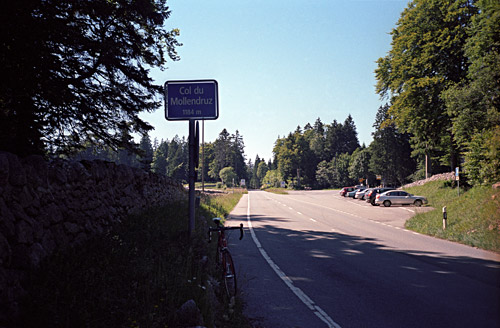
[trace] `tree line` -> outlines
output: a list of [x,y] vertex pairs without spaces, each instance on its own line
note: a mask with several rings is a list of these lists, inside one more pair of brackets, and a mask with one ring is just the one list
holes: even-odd
[[386,103],[379,108],[374,124],[373,141],[369,146],[359,146],[355,126],[350,115],[342,125],[335,120],[330,124],[324,124],[318,119],[313,126],[307,123],[303,130],[299,127],[287,136],[276,140],[273,163],[255,163],[266,174],[256,175],[263,184],[277,185],[284,181],[291,187],[339,187],[365,181],[378,183],[377,176],[387,184],[398,185],[437,173],[454,171],[457,166],[471,185],[500,181],[500,2],[489,0],[412,0],[407,6],[391,33],[392,37],[391,49],[386,56],[378,59],[375,74],[377,80],[376,91]]
[[[97,145],[89,140],[83,148],[67,157],[76,160],[103,160],[140,168],[171,177],[180,181],[188,181],[189,148],[188,141],[185,137],[176,136],[170,140],[152,140],[147,134],[142,136],[139,143],[129,140],[128,142],[135,143],[133,148],[138,150],[133,152],[128,148],[121,148],[115,149],[103,143]],[[228,174],[234,177],[234,182],[238,184],[241,179],[248,179],[248,176],[252,177],[252,171],[253,166],[250,161],[246,163],[245,159],[243,138],[237,130],[233,135],[224,128],[214,142],[207,142],[200,146],[200,164],[197,170],[198,180],[202,180],[202,174],[207,182],[217,182],[223,180],[226,185],[233,185],[233,179],[222,179],[221,177]]]
[[[313,125],[307,123],[302,130],[300,126],[286,137],[278,138],[273,149],[273,159],[265,160],[257,155],[254,161],[245,158],[243,137],[237,130],[232,134],[225,129],[220,132],[216,140],[200,145],[200,165],[197,170],[198,182],[203,178],[208,182],[220,182],[227,186],[238,185],[243,178],[248,188],[259,188],[263,186],[281,186],[283,181],[288,188],[329,188],[362,183],[374,185],[383,182],[376,179],[377,175],[382,175],[384,184],[399,185],[411,180],[417,162],[411,157],[410,136],[398,132],[394,125],[381,125],[387,118],[388,106],[381,106],[378,112],[373,135],[374,139],[370,146],[359,145],[355,123],[350,115],[341,124],[335,120],[329,124],[324,124],[319,117]],[[126,148],[114,149],[103,144],[97,146],[89,141],[84,149],[71,156],[73,160],[89,160],[100,159],[141,168],[186,182],[188,178],[189,149],[187,139],[176,136],[170,140],[152,141],[147,134],[134,146],[140,150],[135,153]]]
[[329,124],[324,124],[319,117],[313,125],[307,123],[302,130],[300,126],[292,133],[285,137],[277,139],[273,150],[274,156],[273,167],[268,170],[262,181],[265,185],[280,186],[283,180],[288,187],[299,188],[333,188],[357,184],[376,185],[383,183],[390,185],[401,185],[412,179],[417,166],[415,161],[411,156],[411,149],[408,135],[398,131],[394,125],[381,125],[387,117],[388,105],[379,108],[374,126],[373,141],[369,146],[359,144],[355,123],[350,114],[342,124],[335,120]]
[[276,184],[276,180],[286,180],[291,186],[338,187],[353,184],[364,179],[370,182],[379,175],[388,184],[398,185],[433,174],[452,171],[458,166],[471,185],[500,181],[500,2],[488,0],[414,0],[409,3],[391,33],[392,37],[391,49],[386,56],[378,59],[375,73],[377,81],[376,91],[387,103],[379,108],[374,125],[373,141],[367,148],[364,144],[358,148],[354,125],[350,115],[342,125],[336,122],[324,125],[318,119],[313,126],[307,124],[303,131],[299,128],[285,138],[278,138],[274,150],[274,168],[265,182]]
[[[253,162],[245,159],[243,137],[236,131],[233,135],[224,129],[215,141],[204,145],[205,157],[203,168],[198,174],[210,181],[223,180],[226,184],[245,179],[250,187],[285,183],[295,187],[336,187],[382,176],[388,184],[397,184],[459,167],[472,184],[499,181],[500,175],[500,2],[492,0],[412,0],[402,13],[392,32],[391,50],[376,62],[376,90],[385,104],[379,108],[374,124],[373,143],[359,146],[355,125],[350,115],[342,122],[322,123],[320,119],[276,140],[272,159],[264,160],[257,156]],[[0,149],[21,155],[74,156],[85,158],[102,158],[141,167],[182,180],[187,179],[187,141],[178,137],[164,141],[151,141],[147,134],[153,127],[138,116],[141,111],[152,111],[160,107],[162,88],[154,83],[149,73],[150,68],[165,68],[168,60],[179,60],[176,50],[181,45],[177,40],[179,29],[166,30],[164,26],[171,13],[165,0],[143,0],[140,5],[126,0],[77,2],[69,0],[49,1],[23,1],[12,7],[9,1],[0,4],[2,27],[0,62],[2,77],[0,84]],[[136,133],[143,136],[138,144],[129,136]]]

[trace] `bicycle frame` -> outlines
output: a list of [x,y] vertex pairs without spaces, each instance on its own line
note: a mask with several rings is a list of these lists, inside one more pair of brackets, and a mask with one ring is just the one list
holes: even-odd
[[243,224],[239,224],[241,225],[237,227],[226,227],[222,226],[220,218],[215,218],[213,219],[214,223],[218,226],[215,228],[209,228],[208,232],[209,238],[209,243],[211,240],[211,232],[217,231],[218,233],[218,244],[222,247],[228,248],[227,247],[227,241],[225,237],[225,232],[223,231],[230,230],[240,230],[240,235],[239,239],[240,241],[243,237]]
[[237,290],[237,286],[235,269],[233,260],[227,246],[227,240],[225,234],[225,230],[240,230],[240,241],[243,237],[243,223],[238,227],[226,227],[222,226],[220,218],[214,218],[213,220],[217,227],[208,229],[209,239],[209,243],[211,240],[211,232],[216,231],[218,232],[218,241],[216,255],[216,260],[217,264],[221,267],[222,279],[226,292],[227,296],[230,298],[236,295]]

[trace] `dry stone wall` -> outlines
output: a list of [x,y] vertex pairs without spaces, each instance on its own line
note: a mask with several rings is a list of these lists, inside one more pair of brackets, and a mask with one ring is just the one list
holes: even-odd
[[17,301],[23,294],[22,280],[29,270],[36,268],[43,259],[59,248],[75,245],[84,242],[92,236],[103,232],[129,214],[153,206],[173,202],[187,200],[187,194],[182,185],[166,177],[139,169],[103,161],[88,161],[74,162],[62,160],[46,161],[41,156],[32,156],[22,159],[10,153],[0,152],[0,310],[0,321],[17,308]]
[[416,186],[420,186],[430,181],[444,180],[445,181],[450,180],[454,180],[455,178],[455,173],[453,172],[449,172],[447,173],[443,173],[434,175],[427,179],[419,180],[409,184],[403,186],[402,188],[408,188]]

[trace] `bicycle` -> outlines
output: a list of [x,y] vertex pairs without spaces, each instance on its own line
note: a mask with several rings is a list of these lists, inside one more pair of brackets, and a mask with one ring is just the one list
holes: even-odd
[[228,249],[226,236],[225,233],[226,230],[240,230],[240,241],[243,237],[243,223],[238,227],[224,227],[221,222],[221,218],[212,218],[213,222],[216,224],[217,228],[209,228],[208,232],[209,238],[209,242],[211,242],[211,233],[217,230],[218,234],[218,241],[216,255],[216,263],[220,266],[222,273],[222,279],[226,293],[226,295],[230,298],[236,295],[237,290],[237,286],[236,273],[234,263],[231,255]]

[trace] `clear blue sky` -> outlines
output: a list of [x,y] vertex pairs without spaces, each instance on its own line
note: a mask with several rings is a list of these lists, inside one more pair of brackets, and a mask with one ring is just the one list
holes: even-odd
[[[178,39],[184,45],[177,50],[182,60],[168,63],[168,70],[153,72],[153,76],[159,85],[168,80],[214,79],[218,81],[220,111],[218,120],[205,122],[205,142],[213,142],[224,127],[232,134],[237,130],[243,136],[246,158],[254,161],[256,155],[267,160],[271,158],[274,144],[278,136],[285,136],[299,125],[303,127],[308,123],[313,124],[318,116],[325,125],[335,120],[343,122],[350,113],[356,125],[360,143],[370,144],[376,112],[382,103],[374,88],[376,60],[386,55],[390,48],[390,33],[407,4],[407,0],[311,0],[307,1],[287,0],[237,0],[218,1],[196,0],[170,0],[171,17],[166,22],[168,28],[179,28],[181,33]],[[140,116],[156,128],[150,134],[152,139],[171,139],[176,135],[188,137],[188,121],[165,121],[163,108],[159,108],[156,112]]]

